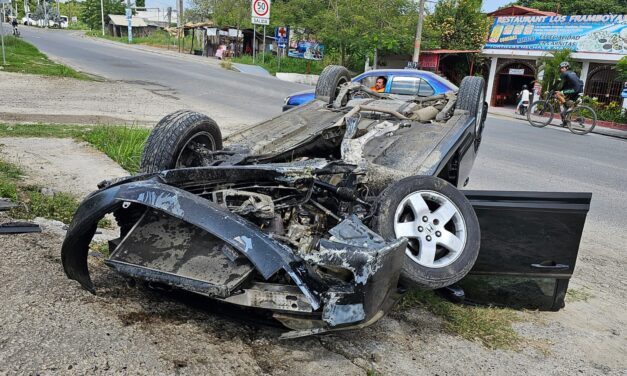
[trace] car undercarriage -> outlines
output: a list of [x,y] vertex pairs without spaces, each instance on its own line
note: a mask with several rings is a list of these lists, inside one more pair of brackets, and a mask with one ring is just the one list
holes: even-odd
[[223,139],[216,123],[207,116],[183,110],[165,117],[152,131],[142,157],[142,174],[105,182],[80,205],[70,226],[61,252],[65,273],[92,293],[96,291],[88,272],[87,255],[99,219],[112,212],[120,229],[120,237],[109,241],[110,255],[105,264],[130,279],[185,290],[231,304],[271,310],[274,318],[292,330],[283,336],[294,337],[370,325],[389,311],[399,296],[398,284],[433,289],[449,286],[466,277],[480,254],[483,228],[471,203],[458,189],[465,185],[481,141],[484,120],[483,78],[467,77],[457,93],[404,100],[377,93],[340,77],[348,73],[340,67],[331,67],[323,73],[316,89],[318,99]]

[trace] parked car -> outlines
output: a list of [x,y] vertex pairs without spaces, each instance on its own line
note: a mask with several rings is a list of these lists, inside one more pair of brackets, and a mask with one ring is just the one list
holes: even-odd
[[[121,235],[109,242],[107,265],[129,279],[146,282],[149,286],[182,289],[229,304],[270,311],[273,317],[291,330],[283,336],[294,337],[367,326],[382,318],[400,296],[399,279],[403,285],[434,289],[458,283],[478,264],[477,276],[515,278],[507,285],[511,295],[552,300],[547,309],[560,309],[572,274],[590,195],[495,192],[471,192],[467,198],[460,190],[466,183],[480,144],[483,130],[484,78],[466,76],[457,91],[434,95],[399,98],[389,93],[374,92],[360,82],[351,82],[347,69],[333,65],[324,69],[316,87],[315,100],[222,139],[218,124],[206,115],[182,110],[164,117],[152,130],[142,154],[140,175],[99,183],[99,190],[89,195],[77,209],[60,252],[65,273],[92,293],[96,291],[88,270],[89,245],[102,216],[113,212]],[[556,281],[553,289],[535,288]]]
[[37,25],[37,21],[35,19],[31,18],[32,13],[28,12],[30,13],[26,13],[26,14],[22,19],[22,24],[28,26],[35,26]]
[[54,27],[63,28],[67,28],[68,26],[68,17],[66,16],[61,15],[54,23]]
[[53,20],[51,19],[47,20],[47,21],[44,19],[40,19],[36,21],[36,26],[41,27],[46,27],[46,23],[47,25],[47,27],[54,27],[55,24]]
[[[352,82],[360,83],[367,87],[373,87],[378,76],[383,76],[387,80],[384,92],[402,97],[409,97],[415,95],[425,96],[436,95],[458,90],[457,86],[442,77],[437,75],[432,72],[412,69],[379,69],[367,71],[361,74],[352,79]],[[283,111],[312,101],[315,97],[313,89],[292,94],[284,99]]]

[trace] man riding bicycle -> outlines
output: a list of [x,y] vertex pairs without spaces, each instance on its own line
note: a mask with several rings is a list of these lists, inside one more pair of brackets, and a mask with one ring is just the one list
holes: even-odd
[[15,36],[19,35],[17,34],[19,33],[17,28],[18,26],[17,18],[16,17],[12,20],[11,24],[13,28],[13,35]]
[[577,101],[579,95],[582,91],[582,87],[581,82],[576,73],[570,70],[570,64],[567,62],[561,62],[559,66],[560,76],[561,82],[562,80],[561,91],[556,91],[555,96],[559,103],[563,108],[561,114],[563,126],[567,125],[564,119],[565,112],[567,109],[565,104],[567,100]]

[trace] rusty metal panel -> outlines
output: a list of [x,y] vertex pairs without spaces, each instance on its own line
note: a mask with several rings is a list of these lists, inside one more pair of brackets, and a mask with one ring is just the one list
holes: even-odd
[[[226,297],[237,288],[250,276],[254,269],[252,265],[241,253],[228,249],[230,246],[211,234],[193,225],[155,210],[148,210],[122,241],[112,254],[107,264],[122,273],[134,277],[138,277],[218,297]],[[232,254],[240,256],[232,260]]]

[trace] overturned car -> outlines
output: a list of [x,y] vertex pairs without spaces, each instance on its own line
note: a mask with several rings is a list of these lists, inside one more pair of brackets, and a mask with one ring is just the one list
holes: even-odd
[[[582,229],[590,199],[590,194],[533,194],[459,191],[466,183],[480,143],[485,119],[483,78],[466,76],[457,92],[429,97],[396,98],[350,82],[347,70],[337,65],[325,68],[316,87],[316,100],[222,139],[219,127],[208,116],[183,110],[167,116],[153,129],[142,154],[141,174],[102,183],[78,208],[62,246],[62,263],[67,276],[95,293],[87,265],[87,253],[99,220],[110,212],[116,217],[121,236],[109,242],[110,256],[105,263],[128,278],[185,290],[228,303],[271,310],[274,318],[293,331],[284,335],[293,337],[369,325],[383,316],[395,303],[398,284],[436,289],[460,282],[472,269],[479,276],[499,275],[520,277],[506,286],[512,297],[521,297],[519,286],[524,286],[531,300],[537,301],[536,290],[545,295],[547,309],[561,309],[569,278],[573,271]],[[520,279],[537,278],[555,281],[554,291]],[[485,289],[489,282],[478,284]]]

